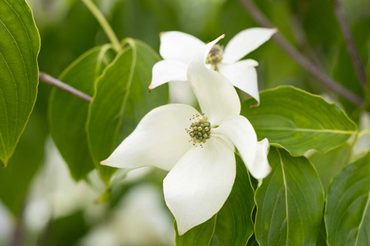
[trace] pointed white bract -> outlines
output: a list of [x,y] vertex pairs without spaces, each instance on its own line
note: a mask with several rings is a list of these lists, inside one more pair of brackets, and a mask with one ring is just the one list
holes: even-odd
[[[131,135],[120,144],[107,160],[103,161],[102,164],[114,167],[127,168],[138,168],[144,166],[153,166],[170,171],[164,181],[164,193],[166,204],[176,219],[179,235],[182,235],[192,228],[208,220],[222,208],[232,189],[236,174],[236,166],[234,153],[236,147],[252,176],[259,179],[266,177],[271,169],[267,160],[268,140],[257,142],[257,136],[250,122],[244,117],[240,115],[241,106],[237,93],[225,76],[206,67],[205,61],[209,52],[222,36],[195,52],[187,70],[187,79],[199,102],[201,113],[189,106],[180,104],[171,104],[154,109],[145,116]],[[252,66],[257,64],[253,61],[244,61]],[[176,33],[171,40],[183,34]],[[172,55],[166,51],[162,51],[167,56]],[[184,55],[183,59],[189,59]],[[195,41],[193,46],[198,45]]]
[[[259,64],[255,61],[251,60],[239,60],[266,42],[273,34],[277,32],[277,29],[259,28],[252,28],[242,31],[232,38],[225,48],[223,55],[220,55],[220,60],[215,64],[206,66],[217,70],[227,78],[232,85],[247,93],[259,102],[259,98],[257,77],[257,73],[255,67]],[[160,53],[166,63],[160,62],[160,66],[155,65],[153,68],[152,82],[149,88],[153,89],[164,83],[172,81],[184,81],[184,75],[194,56],[207,45],[202,41],[188,34],[176,31],[166,32],[161,34],[161,38]],[[210,50],[205,55],[204,63],[205,62]],[[212,42],[214,44],[218,42],[220,38]]]

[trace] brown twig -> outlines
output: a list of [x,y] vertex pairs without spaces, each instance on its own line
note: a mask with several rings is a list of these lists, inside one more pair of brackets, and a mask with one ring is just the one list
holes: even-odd
[[[339,84],[339,83],[332,79],[324,73],[305,57],[280,33],[276,33],[273,37],[274,41],[287,53],[301,66],[320,81],[326,86],[333,91],[337,93],[345,98],[349,101],[359,106],[363,106],[364,100],[360,97],[344,87]],[[258,8],[251,0],[239,0],[249,12],[252,18],[260,25],[268,28],[272,28],[273,26],[269,20]]]
[[345,14],[342,6],[340,2],[340,0],[335,0],[333,1],[334,5],[335,13],[339,23],[345,42],[347,50],[351,58],[354,69],[359,80],[358,80],[360,84],[363,88],[365,88],[367,80],[366,74],[362,65],[354,43],[348,22],[346,20]]
[[69,85],[64,83],[53,77],[45,73],[41,72],[39,74],[39,79],[40,81],[51,85],[59,88],[70,93],[71,94],[82,99],[83,100],[87,102],[91,102],[93,98]]

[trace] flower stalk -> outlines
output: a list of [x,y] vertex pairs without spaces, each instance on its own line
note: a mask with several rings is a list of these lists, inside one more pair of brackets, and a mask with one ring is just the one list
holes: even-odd
[[113,47],[117,53],[118,52],[122,50],[120,43],[116,35],[106,19],[97,6],[90,0],[81,0],[95,17],[103,29],[105,33],[109,39],[113,46]]

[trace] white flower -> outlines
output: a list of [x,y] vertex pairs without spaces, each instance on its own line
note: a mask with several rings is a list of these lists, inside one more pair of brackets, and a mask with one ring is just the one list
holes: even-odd
[[207,68],[204,63],[208,53],[221,37],[205,46],[203,51],[198,53],[190,64],[188,71],[188,78],[204,114],[200,114],[197,110],[190,106],[181,104],[171,104],[159,107],[148,113],[140,122],[134,132],[121,143],[108,159],[102,162],[103,165],[121,168],[137,168],[150,165],[170,171],[164,180],[164,192],[166,203],[177,221],[179,235],[183,234],[193,227],[206,221],[219,211],[230,194],[236,176],[236,166],[234,152],[236,147],[250,172],[256,179],[261,179],[267,176],[271,169],[267,160],[267,152],[269,144],[267,139],[257,143],[256,134],[250,122],[244,117],[239,115],[241,106],[236,91],[223,75]]
[[[258,64],[255,60],[249,59],[240,61],[241,58],[257,48],[269,39],[273,34],[277,32],[277,29],[257,28],[251,28],[242,31],[232,38],[226,46],[224,52],[222,46],[216,45],[211,49],[206,60],[207,66],[217,70],[226,77],[234,86],[247,93],[259,102],[259,97],[256,68]],[[205,43],[194,37],[188,34],[176,31],[161,33],[160,55],[165,59],[160,61],[153,67],[151,84],[148,88],[151,90],[158,86],[171,81],[187,81],[187,69],[194,56],[200,49],[204,49]]]

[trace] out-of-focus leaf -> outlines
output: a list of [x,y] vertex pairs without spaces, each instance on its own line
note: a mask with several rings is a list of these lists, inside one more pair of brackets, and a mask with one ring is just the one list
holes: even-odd
[[318,235],[322,219],[324,203],[324,194],[320,180],[316,171],[312,164],[304,157],[292,157],[284,150],[275,148],[271,148],[268,156],[272,171],[268,177],[264,179],[262,185],[257,189],[256,194],[257,213],[255,223],[255,236],[258,242],[261,246],[270,245],[270,246],[291,245],[315,245]]
[[190,246],[194,245],[201,246],[231,245],[236,246],[244,246],[253,233],[253,223],[251,217],[253,209],[255,205],[254,200],[254,192],[250,180],[249,175],[243,162],[240,157],[236,156],[237,164],[237,174],[233,188],[227,200],[219,212],[209,220],[204,223],[193,228],[182,236],[176,236],[176,246]]
[[47,229],[40,239],[37,244],[39,246],[47,245],[60,246],[75,246],[79,245],[79,240],[89,231],[90,227],[85,221],[83,212],[80,211],[65,217],[54,220],[50,222]]
[[[290,0],[292,8],[291,13],[298,18],[298,22],[300,22],[295,25],[301,25],[303,33],[295,33],[298,35],[305,35],[305,37],[299,37],[303,39],[305,38],[310,45],[314,48],[314,51],[320,51],[324,54],[328,55],[329,51],[341,36],[340,29],[334,11],[334,6],[332,1],[311,0],[309,1],[300,1]],[[320,52],[314,52],[318,55],[320,55]],[[290,23],[291,23],[295,20],[291,20]]]
[[[96,83],[96,89],[93,100],[90,104],[87,126],[88,140],[90,150],[94,161],[97,165],[109,156],[120,141],[131,132],[144,115],[152,109],[160,105],[165,104],[168,100],[168,89],[165,85],[149,93],[148,89],[151,79],[151,73],[152,67],[159,59],[158,55],[146,44],[138,40],[127,39],[125,49],[118,54],[115,60],[106,68],[101,77],[99,77]],[[109,180],[115,169],[109,167],[99,166],[100,175],[107,186],[109,186]]]
[[20,137],[24,130],[34,106],[36,100],[38,81],[38,71],[37,58],[40,47],[40,40],[37,28],[35,24],[31,10],[25,0],[0,0],[0,161],[6,166],[15,149]]
[[[39,62],[40,70],[54,76],[59,76],[64,69],[86,51],[94,47],[97,42],[97,34],[99,29],[99,25],[95,18],[81,1],[76,1],[74,0],[67,4],[66,1],[57,1],[43,2],[44,6],[35,16],[40,32],[42,41],[42,45],[39,57]],[[103,44],[107,41],[106,37],[102,33],[102,40],[99,39],[98,44]],[[60,9],[62,5],[69,5],[64,9]]]
[[[343,39],[340,43],[333,70],[332,74],[333,78],[350,90],[361,97],[364,98],[366,94],[360,84],[359,79],[354,68],[352,61],[350,57],[344,40]],[[370,35],[367,30],[370,24],[370,17],[365,19],[361,20],[354,24],[351,29],[353,38],[355,43],[355,47],[358,53],[364,67],[365,67],[369,60],[370,48]],[[339,98],[341,103],[350,117],[356,121],[358,120],[361,112],[357,106],[352,104],[343,98]]]
[[242,114],[250,120],[256,131],[259,139],[268,138],[271,144],[285,149],[295,156],[302,155],[312,148],[320,152],[326,152],[342,144],[356,132],[357,127],[345,114],[341,109],[334,104],[330,104],[321,97],[316,95],[311,94],[296,88],[288,86],[283,86],[275,89],[264,91],[260,93],[260,97],[261,105],[257,107],[251,107],[255,102],[251,99],[245,101],[242,105]]
[[31,116],[28,124],[21,138],[8,167],[0,170],[0,199],[6,206],[15,216],[19,216],[25,201],[32,179],[42,163],[44,156],[44,146],[47,133],[46,129],[47,129],[45,118],[39,113],[41,112],[35,110]]
[[[72,177],[76,180],[83,178],[94,168],[94,162],[92,161],[87,142],[86,124],[88,111],[88,103],[73,95],[55,87],[51,92],[49,104],[49,124],[51,133],[54,141],[64,159],[68,165]],[[85,53],[69,66],[60,76],[60,80],[85,93],[91,96],[93,96],[95,80],[101,73],[109,61],[106,56],[106,52],[110,49],[109,45],[91,49]]]
[[332,246],[351,245],[357,246],[370,244],[370,205],[370,151],[364,157],[347,166],[333,181],[329,191],[327,202],[325,218],[328,237],[328,245]]
[[309,157],[310,161],[313,163],[317,170],[324,188],[325,193],[327,193],[330,184],[332,180],[343,168],[347,163],[351,150],[351,146],[346,143],[345,144],[324,154],[315,153]]
[[119,38],[130,37],[142,40],[154,47],[159,47],[159,34],[161,31],[178,30],[179,26],[178,16],[181,12],[176,12],[175,3],[177,1],[171,0],[158,0],[154,1],[148,0],[129,0],[125,1],[118,1],[115,5],[112,12],[112,19],[111,23]]

